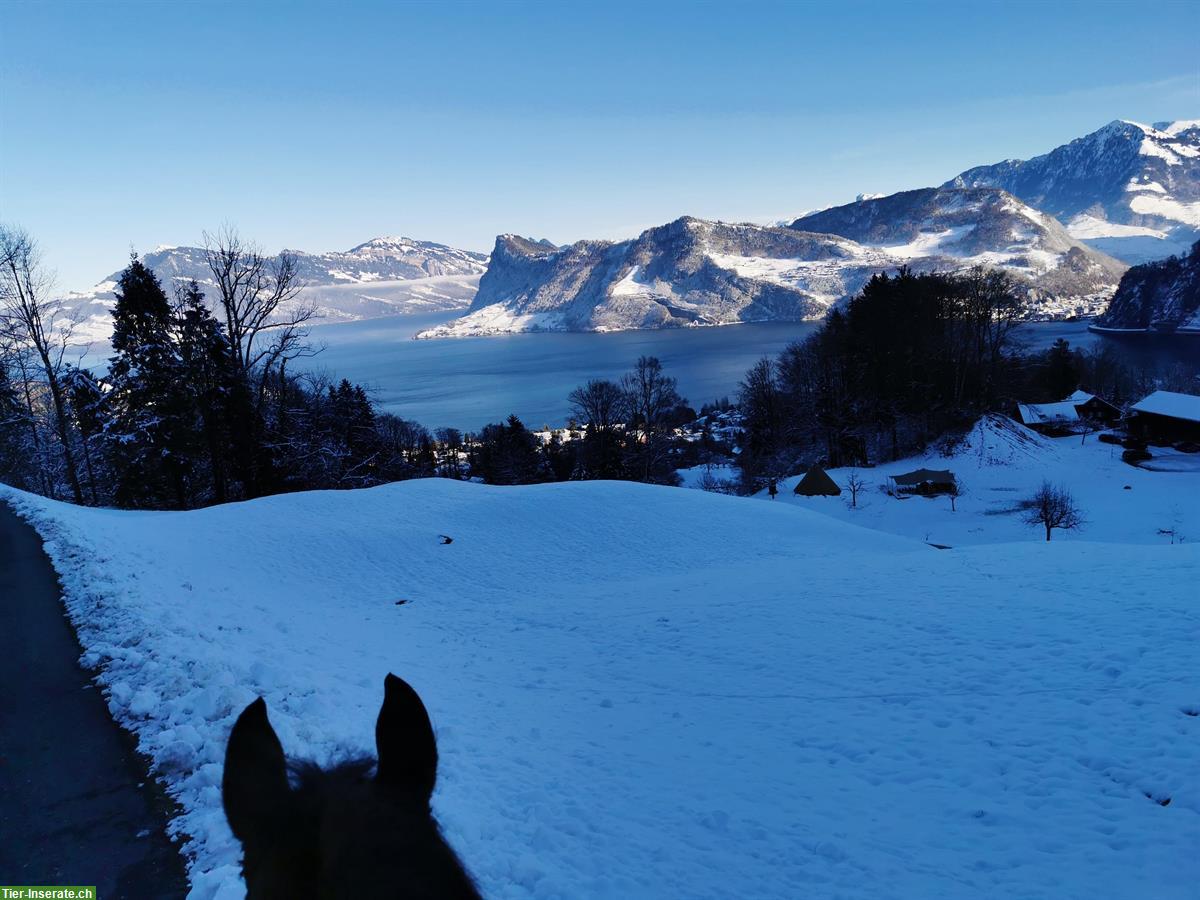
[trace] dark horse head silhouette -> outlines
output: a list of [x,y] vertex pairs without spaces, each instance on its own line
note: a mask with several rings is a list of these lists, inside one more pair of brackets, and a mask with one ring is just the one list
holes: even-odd
[[385,680],[385,696],[376,725],[377,765],[370,759],[350,761],[325,771],[310,763],[288,765],[280,742],[268,720],[266,704],[261,698],[247,706],[234,725],[227,748],[222,790],[225,812],[233,833],[243,845],[243,870],[248,900],[307,897],[337,900],[343,898],[480,900],[473,881],[443,837],[429,806],[437,775],[437,744],[427,711],[413,687],[390,673]]

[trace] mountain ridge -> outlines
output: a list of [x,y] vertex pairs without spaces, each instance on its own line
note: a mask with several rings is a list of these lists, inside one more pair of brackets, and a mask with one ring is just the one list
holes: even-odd
[[1148,125],[1119,118],[1092,132],[1028,160],[1014,159],[970,168],[944,183],[942,187],[995,187],[1004,189],[1028,204],[1061,220],[1075,238],[1131,264],[1187,251],[1193,241],[1200,238],[1200,120],[1185,119]]
[[[861,193],[854,202],[813,212],[777,225],[727,223],[684,216],[622,241],[581,240],[561,247],[547,240],[502,233],[490,256],[400,236],[378,236],[344,251],[296,254],[304,301],[315,304],[325,321],[343,321],[425,311],[466,311],[464,316],[417,337],[464,336],[533,331],[602,331],[814,319],[859,289],[872,274],[905,265],[920,271],[953,271],[981,264],[1011,271],[1026,292],[1036,317],[1092,316],[1104,311],[1129,263],[1186,252],[1200,235],[1200,120],[1185,119],[1148,125],[1119,119],[1042,155],[970,168],[942,185],[884,195]],[[202,248],[161,247],[143,257],[169,287],[190,277],[212,288]],[[92,290],[68,295],[68,307],[84,318],[83,337],[107,336],[115,275]]]
[[[926,189],[857,202],[804,217],[787,227],[726,223],[685,216],[624,241],[583,240],[562,248],[513,235],[500,235],[472,305],[464,317],[418,334],[418,338],[461,337],[533,331],[601,331],[819,319],[837,303],[857,292],[873,274],[906,266],[920,271],[959,270],[978,264],[1010,269],[1046,316],[1096,314],[1110,296],[1126,266],[1074,241],[1057,223],[997,189]],[[920,219],[913,212],[902,226],[893,220],[885,233],[861,234],[836,224],[853,210],[879,210],[914,197],[925,202]],[[963,224],[951,216],[935,216],[927,207],[939,199],[966,217]],[[1021,235],[1011,226],[1014,219],[1026,223]],[[896,245],[899,228],[910,244]],[[983,199],[996,208],[985,216]]]
[[[297,303],[313,303],[323,321],[349,321],[386,315],[463,309],[470,303],[487,262],[488,255],[405,237],[376,237],[345,251],[320,253],[286,250],[296,257],[298,277],[303,285]],[[106,341],[111,330],[111,311],[115,303],[117,271],[88,291],[70,292],[63,299],[63,312],[79,319],[73,334],[77,341]],[[213,282],[203,247],[161,246],[142,256],[142,261],[158,275],[169,295],[177,284],[195,279],[212,302]]]
[[791,227],[837,234],[902,259],[925,259],[948,269],[974,265],[1004,268],[1030,285],[1032,301],[1044,315],[1083,315],[1099,313],[1127,267],[1122,263],[1075,240],[1057,220],[998,188],[938,188],[917,189],[858,201],[807,215],[793,223]]
[[1200,240],[1187,254],[1147,263],[1130,268],[1123,277],[1108,307],[1092,328],[1098,331],[1109,330],[1123,332],[1135,331],[1200,334]]

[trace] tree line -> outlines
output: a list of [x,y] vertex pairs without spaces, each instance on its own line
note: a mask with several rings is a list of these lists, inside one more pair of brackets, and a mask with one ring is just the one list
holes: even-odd
[[[448,427],[434,431],[376,408],[362,386],[293,370],[293,363],[316,352],[307,339],[314,309],[303,303],[294,256],[267,256],[228,228],[205,238],[211,298],[192,280],[168,293],[155,273],[134,255],[117,280],[109,366],[101,375],[69,361],[73,323],[53,297],[34,242],[20,229],[0,227],[0,479],[20,488],[82,504],[183,509],[295,490],[362,487],[413,477],[475,478],[496,485],[603,478],[675,485],[677,469],[735,456],[745,491],[818,462],[831,466],[859,465],[908,455],[949,432],[964,430],[984,411],[1009,412],[1016,401],[1058,401],[1080,386],[1116,402],[1136,399],[1156,387],[1183,387],[1196,373],[1133,369],[1107,344],[1085,353],[1060,341],[1041,354],[1024,354],[1013,333],[1025,316],[1024,294],[1007,274],[978,268],[961,274],[878,274],[843,307],[832,310],[816,332],[748,370],[734,405],[726,399],[703,407],[699,419],[658,359],[644,355],[620,379],[592,379],[569,393],[573,419],[569,429],[536,433],[514,415],[469,435]],[[711,424],[734,413],[741,433],[714,435]]]
[[1016,403],[1060,401],[1080,387],[1118,404],[1139,398],[1155,388],[1194,389],[1195,369],[1131,365],[1107,344],[1090,351],[1073,350],[1064,339],[1041,353],[1024,352],[1015,331],[1026,316],[1027,295],[1007,273],[978,267],[962,273],[916,273],[903,268],[896,275],[877,274],[843,307],[831,311],[815,334],[786,348],[777,358],[763,358],[745,374],[738,397],[746,434],[738,461],[745,489],[758,488],[763,481],[791,474],[815,462],[834,467],[897,459],[923,449],[937,437],[966,430],[983,412],[1013,413]]
[[815,334],[786,348],[778,359],[764,358],[746,374],[739,400],[745,420],[746,442],[740,460],[746,478],[795,471],[804,456],[817,452],[829,466],[864,464],[870,459],[893,458],[997,404],[1005,392],[1011,362],[1005,352],[1022,314],[1022,300],[1007,274],[979,269],[961,275],[917,274],[902,268],[897,275],[876,274],[843,309],[833,309]]
[[514,416],[469,435],[447,427],[436,431],[377,409],[361,386],[292,370],[293,362],[316,352],[307,339],[314,310],[302,302],[295,258],[286,252],[270,258],[229,229],[205,237],[212,298],[193,280],[168,292],[157,275],[134,254],[117,279],[108,370],[100,375],[70,360],[74,324],[56,299],[32,238],[22,230],[0,226],[0,479],[23,489],[81,504],[137,508],[184,509],[296,490],[363,487],[413,477],[475,478],[500,485],[603,477],[675,484],[675,468],[689,457],[674,436],[675,427],[696,417],[657,358],[643,356],[619,381],[592,380],[570,393],[569,402],[582,427],[580,440],[542,439]]
[[472,440],[470,472],[488,483],[519,484],[550,481],[612,479],[664,484],[678,484],[676,470],[693,459],[692,448],[677,438],[676,428],[696,419],[696,413],[679,393],[676,379],[666,373],[659,359],[643,355],[620,380],[593,379],[571,391],[568,398],[574,418],[567,432],[583,432],[577,440],[565,441],[553,430],[544,441],[535,435],[514,415],[503,423],[488,425]]
[[82,504],[181,509],[295,490],[365,486],[436,471],[434,439],[423,427],[375,409],[361,386],[290,372],[289,364],[314,352],[306,337],[315,310],[301,301],[295,258],[286,252],[269,258],[229,229],[205,237],[214,290],[211,304],[195,281],[178,286],[170,297],[156,274],[134,255],[118,278],[112,315],[112,354],[106,374],[98,375],[69,360],[73,323],[55,299],[32,238],[17,228],[0,227],[0,479],[24,489]]

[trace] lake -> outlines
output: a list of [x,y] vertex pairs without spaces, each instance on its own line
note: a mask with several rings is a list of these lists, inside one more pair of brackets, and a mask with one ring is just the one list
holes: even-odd
[[[695,407],[723,396],[733,397],[747,369],[763,355],[775,356],[790,343],[811,334],[820,323],[780,323],[609,333],[549,333],[458,339],[412,341],[413,334],[454,317],[450,313],[439,313],[316,326],[312,331],[313,341],[326,348],[305,367],[362,383],[382,408],[430,427],[449,426],[471,431],[515,413],[529,426],[564,423],[570,414],[567,393],[591,378],[619,378],[642,354],[659,357],[667,373],[678,380],[680,392]],[[1021,328],[1021,338],[1029,349],[1045,348],[1062,336],[1074,346],[1089,346],[1108,338],[1088,332],[1086,321],[1027,324]],[[1162,346],[1124,339],[1117,342],[1131,353],[1151,355],[1161,352]],[[1200,351],[1200,341],[1187,345],[1186,352]]]
[[694,406],[735,392],[745,372],[760,356],[776,354],[816,329],[816,323],[790,323],[607,333],[548,333],[415,341],[411,335],[454,317],[444,313],[318,326],[312,329],[312,339],[326,348],[306,366],[362,383],[382,408],[431,427],[449,426],[471,431],[514,413],[530,426],[564,423],[571,412],[566,398],[571,390],[592,378],[618,379],[642,355],[658,356],[667,372],[678,380],[680,391]]

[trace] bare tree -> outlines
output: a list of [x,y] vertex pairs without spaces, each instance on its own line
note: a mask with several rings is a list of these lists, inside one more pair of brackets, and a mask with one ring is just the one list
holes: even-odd
[[204,233],[207,262],[214,279],[227,334],[239,367],[246,376],[257,370],[262,386],[274,368],[283,369],[288,361],[314,352],[307,342],[309,324],[316,316],[315,306],[297,302],[303,285],[299,279],[296,256],[285,251],[273,258],[265,256],[257,246],[243,241],[234,227],[226,225],[214,234]]
[[1079,416],[1079,423],[1077,427],[1081,437],[1081,446],[1086,443],[1086,437],[1090,434],[1103,430],[1103,424],[1096,419],[1087,415]]
[[677,390],[676,378],[665,375],[660,361],[655,357],[641,356],[638,360],[633,370],[622,378],[622,386],[628,406],[628,412],[636,424],[648,427],[655,427],[664,421],[669,413],[682,402]]
[[641,356],[633,370],[622,378],[621,387],[626,399],[626,410],[631,428],[638,437],[641,445],[642,480],[649,482],[652,474],[666,457],[668,448],[666,439],[670,415],[683,401],[678,392],[676,379],[664,374],[660,361],[655,357]]
[[585,423],[584,443],[576,455],[577,474],[582,477],[618,477],[623,471],[621,455],[623,440],[622,428],[627,416],[628,405],[626,394],[618,384],[608,380],[593,379],[574,390],[567,396],[574,415]]
[[738,493],[736,482],[730,479],[723,479],[714,474],[711,469],[706,469],[696,481],[695,486],[702,490],[709,492],[727,494],[735,497]]
[[748,370],[739,390],[739,406],[743,416],[745,440],[739,465],[753,475],[786,470],[785,454],[787,424],[789,419],[785,397],[780,385],[779,366],[769,357],[763,356]]
[[567,397],[575,416],[596,430],[608,430],[623,422],[625,414],[626,396],[619,385],[609,380],[591,379],[584,386],[573,389]]
[[851,508],[857,508],[857,497],[860,491],[866,487],[866,481],[858,474],[857,470],[852,470],[847,479],[846,486],[851,496]]
[[[53,425],[59,444],[68,483],[75,503],[82,504],[83,498],[75,455],[72,448],[71,430],[61,376],[74,321],[63,313],[61,303],[51,298],[52,279],[43,266],[36,243],[23,229],[0,225],[0,328],[12,342],[31,351],[44,378],[50,396]],[[26,395],[33,413],[31,394],[26,388]]]
[[452,427],[440,427],[435,430],[434,435],[438,460],[438,474],[442,477],[460,479],[464,477],[465,454],[464,449],[464,437],[460,430]]
[[952,512],[956,512],[956,501],[969,493],[967,486],[961,479],[956,477],[948,490],[948,494],[950,498]]
[[1065,486],[1056,486],[1045,480],[1038,491],[1026,504],[1027,510],[1023,520],[1027,525],[1041,526],[1045,529],[1046,541],[1050,541],[1053,529],[1076,530],[1082,527],[1085,521],[1070,492]]

